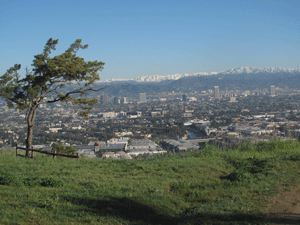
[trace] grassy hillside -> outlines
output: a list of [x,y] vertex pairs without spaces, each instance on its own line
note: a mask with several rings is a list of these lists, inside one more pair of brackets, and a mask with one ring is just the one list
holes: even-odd
[[279,187],[284,187],[288,191],[290,186],[298,183],[300,167],[300,144],[296,141],[275,141],[270,143],[261,143],[254,145],[245,143],[231,149],[221,150],[208,146],[203,150],[181,156],[169,154],[151,159],[141,160],[55,159],[40,155],[33,159],[14,157],[14,151],[2,151],[0,157],[0,224],[214,224],[253,224],[274,220],[268,218],[264,213],[264,207],[267,203],[264,197],[278,193]]

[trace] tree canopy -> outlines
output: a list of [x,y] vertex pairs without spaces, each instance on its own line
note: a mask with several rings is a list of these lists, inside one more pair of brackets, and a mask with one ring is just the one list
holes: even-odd
[[31,70],[26,69],[25,77],[21,78],[19,71],[22,65],[16,64],[8,70],[5,74],[0,77],[0,96],[5,99],[9,108],[16,108],[20,111],[27,110],[27,116],[26,116],[28,127],[27,142],[26,144],[29,149],[32,144],[32,135],[34,122],[38,108],[41,104],[54,103],[59,101],[71,105],[78,105],[82,109],[80,115],[88,119],[88,111],[97,103],[97,99],[89,99],[85,97],[91,92],[103,89],[96,89],[94,83],[100,79],[98,72],[103,69],[104,63],[100,61],[86,61],[82,58],[76,55],[79,49],[86,49],[88,45],[81,45],[81,39],[77,39],[65,52],[57,56],[51,57],[51,51],[55,50],[59,40],[53,40],[51,37],[47,42],[41,54],[35,55]]

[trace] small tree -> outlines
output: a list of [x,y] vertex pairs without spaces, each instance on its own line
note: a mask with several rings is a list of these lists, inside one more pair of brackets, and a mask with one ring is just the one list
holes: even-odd
[[26,118],[28,127],[26,145],[27,149],[32,147],[33,129],[38,107],[43,104],[54,103],[59,101],[71,105],[78,105],[82,109],[80,115],[88,120],[88,111],[97,103],[97,99],[88,99],[85,97],[88,93],[101,90],[95,88],[94,83],[100,79],[98,72],[103,69],[104,63],[100,61],[90,61],[86,62],[83,58],[78,57],[76,54],[79,49],[86,49],[88,45],[81,45],[81,39],[77,39],[64,53],[50,58],[51,50],[56,50],[57,41],[50,38],[47,42],[42,53],[34,56],[33,65],[32,63],[33,70],[26,69],[26,77],[21,79],[18,71],[21,67],[21,64],[16,64],[8,70],[4,75],[0,77],[0,96],[5,99],[9,108],[16,108],[20,111],[27,110]]

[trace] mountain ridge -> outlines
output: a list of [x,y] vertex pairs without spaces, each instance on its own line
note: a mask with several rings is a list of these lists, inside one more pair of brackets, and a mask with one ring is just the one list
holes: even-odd
[[273,74],[288,73],[289,75],[290,76],[297,75],[297,73],[300,73],[300,69],[282,68],[278,68],[272,67],[268,68],[246,67],[240,67],[238,68],[228,69],[228,70],[217,72],[202,72],[187,74],[188,73],[183,74],[163,75],[150,75],[137,77],[133,79],[113,78],[109,80],[100,81],[100,83],[155,83],[168,84],[172,82],[183,78],[198,77],[218,75],[226,76],[235,75],[244,75],[257,74],[255,75],[262,74]]
[[[300,70],[296,69],[276,68],[269,68],[241,67],[240,68],[232,69],[216,73],[212,73],[208,76],[207,73],[196,73],[191,75],[185,74],[185,76],[173,76],[173,81],[169,76],[164,76],[164,80],[158,80],[159,76],[154,76],[151,82],[139,82],[132,79],[122,79],[117,82],[111,82],[103,91],[103,93],[115,96],[125,96],[129,97],[136,96],[140,93],[155,94],[159,93],[180,92],[199,92],[214,88],[214,86],[219,86],[221,90],[226,88],[236,90],[253,90],[270,88],[270,85],[274,85],[279,88],[299,89],[300,79]],[[99,87],[104,85],[104,83],[98,83]],[[156,79],[156,82],[152,81]]]

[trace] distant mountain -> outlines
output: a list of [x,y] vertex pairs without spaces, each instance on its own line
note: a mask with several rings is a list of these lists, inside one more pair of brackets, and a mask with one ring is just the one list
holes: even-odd
[[300,72],[300,70],[291,69],[285,68],[265,68],[247,67],[240,67],[240,68],[225,70],[227,71],[220,72],[218,73],[234,75],[235,74],[245,74],[245,73],[249,74],[266,73],[295,73]]
[[167,75],[165,76],[161,75],[157,75],[141,76],[133,79],[129,79],[113,78],[110,80],[105,80],[100,83],[129,83],[133,84],[140,83],[159,83],[160,85],[164,85],[169,84],[174,81],[184,78],[199,77],[213,76],[222,77],[236,75],[235,79],[246,79],[263,78],[267,79],[274,78],[287,77],[291,77],[296,76],[300,74],[300,70],[295,69],[281,68],[267,68],[245,67],[239,67],[241,68],[230,69],[225,71],[217,72],[212,72],[208,73],[202,72],[190,74],[181,74]]
[[300,70],[298,69],[278,68],[265,68],[245,67],[239,67],[241,68],[227,70],[222,72],[220,72],[216,75],[219,77],[229,77],[232,79],[266,79],[264,80],[271,79],[275,79],[291,77],[298,76],[300,75]]
[[[114,96],[137,96],[139,93],[144,92],[150,94],[165,92],[182,92],[199,91],[211,89],[215,86],[219,86],[221,90],[226,89],[253,90],[259,88],[269,88],[271,84],[284,89],[286,85],[290,88],[299,88],[300,80],[300,70],[280,68],[267,68],[241,67],[236,69],[232,69],[220,72],[185,74],[179,74],[164,76],[157,75],[149,76],[143,76],[133,79],[113,79],[109,85],[102,92]],[[99,83],[98,86],[103,86],[105,83]]]
[[177,87],[187,87],[191,89],[199,88],[203,90],[207,89],[211,89],[215,86],[220,86],[220,88],[237,88],[246,89],[250,90],[258,88],[269,88],[270,85],[275,85],[279,87],[284,88],[284,86],[288,86],[291,88],[299,88],[300,74],[300,70],[280,68],[263,68],[265,69],[250,67],[239,67],[241,68],[227,70],[227,71],[220,72],[215,75],[207,76],[190,77],[174,81],[170,85]]

